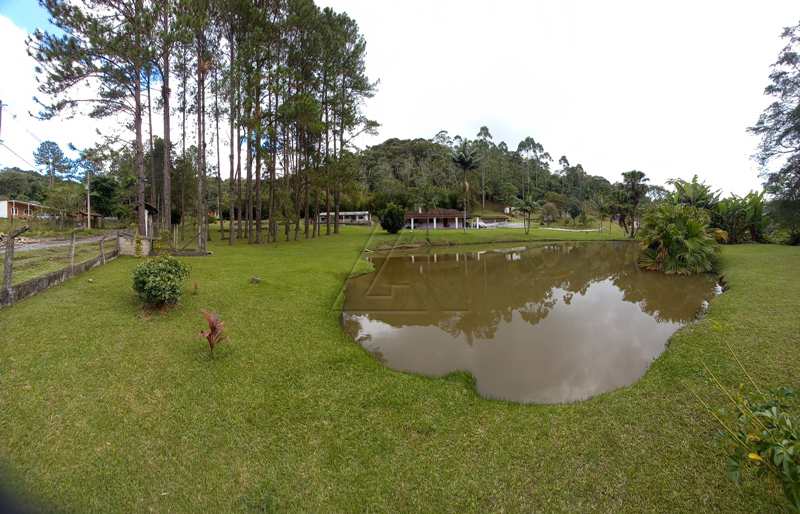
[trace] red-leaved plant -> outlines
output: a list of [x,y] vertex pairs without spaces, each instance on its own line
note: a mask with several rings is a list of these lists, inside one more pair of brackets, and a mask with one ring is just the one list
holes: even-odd
[[225,340],[227,336],[224,333],[224,322],[220,319],[218,314],[214,312],[202,309],[201,312],[208,325],[208,330],[201,331],[199,335],[207,340],[210,350],[211,355],[213,358],[213,351],[215,346]]

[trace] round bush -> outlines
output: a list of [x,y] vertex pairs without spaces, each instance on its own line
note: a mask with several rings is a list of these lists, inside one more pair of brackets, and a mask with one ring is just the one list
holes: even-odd
[[398,233],[405,225],[405,212],[403,208],[393,203],[389,203],[381,213],[380,220],[381,227],[389,233],[394,234]]
[[182,293],[182,284],[189,274],[189,267],[173,257],[167,255],[149,259],[137,266],[133,273],[133,288],[144,303],[151,306],[160,306],[177,303]]

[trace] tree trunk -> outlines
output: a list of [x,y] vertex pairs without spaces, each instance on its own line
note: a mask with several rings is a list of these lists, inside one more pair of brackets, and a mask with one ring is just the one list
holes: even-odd
[[206,251],[207,241],[207,211],[205,193],[206,170],[205,153],[206,148],[205,137],[205,104],[204,100],[205,86],[204,51],[204,36],[202,32],[197,34],[196,42],[197,46],[197,90],[196,94],[197,114],[197,165],[198,169],[197,186],[197,208],[196,212],[197,234],[197,251]]
[[217,214],[219,218],[220,241],[224,241],[224,225],[222,211],[222,190],[221,167],[220,142],[220,137],[219,120],[220,116],[219,103],[219,86],[216,66],[214,69],[214,111],[216,138],[217,168]]
[[261,190],[261,101],[260,96],[261,92],[260,81],[260,75],[257,73],[255,96],[255,132],[254,130],[255,140],[254,148],[255,154],[255,244],[261,244],[261,209],[262,205]]
[[485,170],[481,169],[481,183],[482,205],[482,209],[486,210],[485,209]]
[[235,69],[235,51],[233,33],[233,25],[229,34],[229,56],[231,69],[230,92],[230,113],[229,120],[230,140],[229,163],[229,192],[230,196],[229,207],[229,244],[233,245],[234,239],[234,219],[237,206],[235,200],[235,181],[234,158],[234,148],[238,143],[235,139],[235,126],[237,117],[236,98],[236,89],[234,81]]
[[248,126],[246,129],[246,136],[247,140],[246,145],[247,158],[246,163],[246,233],[249,244],[254,242],[253,219],[253,195],[252,178],[253,159],[252,136],[252,129]]
[[151,205],[157,205],[156,201],[157,193],[156,189],[155,164],[154,146],[153,137],[152,111],[151,92],[151,71],[148,67],[146,80],[147,86],[147,96],[148,118],[149,141],[150,163],[150,201]]
[[241,138],[241,106],[239,101],[237,99],[237,123],[236,134],[237,162],[236,167],[237,197],[236,203],[237,205],[237,227],[236,231],[237,235],[237,239],[242,239],[243,233],[243,228],[242,224],[243,220],[243,206],[242,185],[241,162],[242,145]]
[[[142,120],[141,85],[141,70],[135,71],[134,88],[134,117],[135,139],[135,162],[137,177],[137,208],[138,230],[140,235],[145,235],[147,232],[146,221],[145,192],[145,177],[143,147]],[[138,43],[139,36],[137,34],[136,38]]]
[[181,93],[182,97],[181,105],[182,119],[182,152],[181,157],[183,162],[183,166],[180,176],[180,209],[181,215],[180,219],[181,231],[181,239],[183,235],[183,227],[186,220],[185,197],[186,179],[185,175],[187,168],[186,135],[187,119],[187,89],[188,71],[186,55],[187,50],[184,46],[182,56],[182,67],[181,71],[182,87]]
[[[162,200],[162,214],[161,218],[162,222],[162,227],[166,229],[171,226],[171,150],[170,119],[171,115],[170,108],[170,89],[169,85],[170,73],[170,52],[169,47],[165,45],[162,57],[162,89],[164,142]],[[168,23],[167,18],[168,15],[165,9],[165,25]]]
[[[269,189],[269,209],[268,213],[269,219],[269,241],[274,243],[277,242],[277,215],[275,189],[276,189],[276,177],[277,155],[278,148],[274,137],[277,132],[274,125],[273,116],[270,116],[270,155],[269,172],[270,176]],[[275,95],[275,111],[277,111],[278,105],[277,92]],[[270,98],[270,113],[273,110],[271,96]]]

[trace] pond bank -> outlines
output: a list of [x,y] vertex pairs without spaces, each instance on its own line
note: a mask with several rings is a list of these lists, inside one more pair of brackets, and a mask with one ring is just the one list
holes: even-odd
[[[725,346],[729,343],[761,387],[797,386],[800,363],[797,335],[800,312],[800,248],[759,245],[725,246],[721,264],[730,289],[714,300],[709,315],[674,334],[667,350],[637,384],[582,402],[563,406],[523,405],[480,399],[462,373],[434,380],[387,370],[341,331],[334,301],[369,236],[368,230],[345,228],[340,236],[258,246],[211,243],[212,257],[191,258],[192,274],[180,304],[164,315],[143,317],[129,285],[136,259],[119,259],[0,312],[6,336],[0,348],[0,453],[4,467],[3,486],[64,510],[84,512],[132,511],[219,512],[266,510],[281,512],[350,512],[369,504],[376,511],[430,512],[543,511],[645,512],[785,512],[783,493],[768,482],[747,480],[739,487],[725,478],[725,454],[713,438],[719,427],[693,396],[697,393],[717,409],[728,402],[702,373],[706,364],[724,384],[735,387],[746,380]],[[211,360],[197,333],[202,327],[201,307],[221,313],[229,338]],[[200,479],[213,475],[213,488]],[[253,275],[264,280],[250,285]]]

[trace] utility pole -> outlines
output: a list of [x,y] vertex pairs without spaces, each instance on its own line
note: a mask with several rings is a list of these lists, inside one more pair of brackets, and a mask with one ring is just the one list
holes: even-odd
[[91,229],[91,202],[90,198],[91,178],[91,171],[87,166],[86,173],[86,183],[87,181],[86,189],[87,193],[86,198],[87,220],[87,229]]

